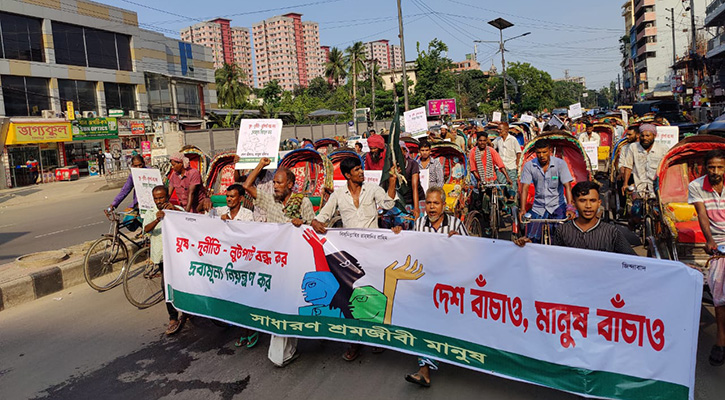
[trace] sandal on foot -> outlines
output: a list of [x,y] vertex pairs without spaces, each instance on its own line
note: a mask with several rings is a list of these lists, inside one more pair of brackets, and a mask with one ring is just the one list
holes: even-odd
[[176,333],[180,330],[181,326],[181,324],[179,320],[171,320],[167,329],[165,332],[166,336],[170,336]]
[[353,361],[359,357],[360,353],[360,347],[356,347],[350,346],[347,350],[342,356],[343,359],[350,362]]
[[249,349],[253,348],[258,342],[259,337],[259,333],[258,332],[254,332],[254,333],[246,338],[247,344],[246,342],[246,347]]
[[282,368],[286,367],[287,366],[293,362],[298,358],[299,358],[299,353],[297,353],[295,352],[290,358],[285,361],[284,361],[282,365],[277,365],[277,367]]
[[709,363],[713,366],[722,366],[725,362],[725,346],[720,346],[715,345],[712,348],[709,358]]
[[248,344],[248,338],[245,336],[243,336],[233,344],[237,347],[247,346]]
[[410,374],[405,376],[405,380],[411,383],[413,383],[419,385],[423,387],[430,387],[430,382],[425,380],[425,378],[417,373],[413,373],[415,374]]

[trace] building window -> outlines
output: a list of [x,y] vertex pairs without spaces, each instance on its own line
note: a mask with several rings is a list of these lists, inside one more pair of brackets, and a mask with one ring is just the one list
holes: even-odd
[[44,62],[41,24],[41,20],[18,15],[0,12],[0,58]]
[[201,117],[201,110],[199,94],[199,89],[197,85],[193,84],[178,83],[176,86],[176,93],[178,110],[179,116],[192,117]]
[[159,74],[146,73],[145,77],[148,99],[148,106],[149,112],[153,115],[171,115],[172,113],[173,104],[171,98],[170,82],[168,78]]
[[128,114],[128,111],[136,109],[135,100],[135,85],[110,83],[104,83],[104,89],[107,109],[121,109]]
[[6,116],[40,116],[42,110],[50,109],[50,103],[48,93],[48,80],[41,78],[22,77],[16,76],[1,76],[1,83]]
[[71,101],[74,103],[74,109],[80,112],[85,111],[97,111],[96,83],[89,81],[82,81],[58,79],[58,83],[62,110],[67,112],[67,106],[66,102]]
[[53,36],[56,58],[56,63],[61,64],[131,71],[130,40],[129,36],[106,31],[52,21]]

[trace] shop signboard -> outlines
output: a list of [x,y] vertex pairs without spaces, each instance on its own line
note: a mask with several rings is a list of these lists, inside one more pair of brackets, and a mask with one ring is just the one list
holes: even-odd
[[119,130],[119,135],[123,136],[138,135],[147,135],[153,133],[153,122],[149,119],[127,119],[123,118],[118,120]]
[[427,108],[428,116],[456,115],[457,111],[456,104],[456,99],[438,99],[434,100],[427,100]]
[[72,141],[72,132],[70,123],[65,121],[39,120],[35,121],[31,120],[25,120],[22,122],[11,122],[7,137],[5,143],[6,145],[25,144],[56,142]]
[[110,109],[108,112],[109,117],[123,117],[124,115],[124,110],[120,109]]
[[92,140],[113,139],[118,137],[118,127],[116,118],[100,118],[80,118],[73,122],[72,127],[74,141],[87,140]]

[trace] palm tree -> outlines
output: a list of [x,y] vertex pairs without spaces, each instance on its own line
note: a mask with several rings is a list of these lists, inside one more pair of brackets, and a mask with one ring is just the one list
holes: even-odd
[[335,83],[335,87],[339,87],[341,79],[345,79],[346,75],[345,66],[345,62],[343,57],[343,53],[336,47],[333,47],[330,51],[329,56],[329,60],[325,66],[325,76],[329,79]]
[[217,97],[219,105],[226,108],[239,109],[245,105],[249,90],[246,85],[242,83],[245,77],[243,71],[235,64],[229,64],[225,63],[223,66],[215,71],[215,79],[217,87]]
[[349,68],[350,73],[352,77],[353,89],[352,99],[353,103],[353,113],[357,106],[357,78],[360,73],[365,70],[365,62],[366,54],[364,45],[361,41],[356,42],[345,50],[345,62]]

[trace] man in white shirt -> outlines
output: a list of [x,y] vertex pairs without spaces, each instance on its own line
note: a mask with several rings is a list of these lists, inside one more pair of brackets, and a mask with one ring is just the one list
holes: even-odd
[[219,208],[218,213],[221,217],[221,219],[227,221],[231,220],[238,221],[244,221],[253,222],[255,219],[252,211],[242,206],[242,201],[244,197],[245,191],[242,185],[238,184],[232,184],[226,188],[226,200],[227,206]]
[[[509,134],[509,126],[507,122],[499,122],[500,135],[493,142],[493,147],[500,155],[505,167],[506,173],[513,184],[510,197],[513,197],[517,189],[517,177],[518,179],[517,169],[522,151],[521,147],[517,139],[513,136]],[[499,182],[503,183],[507,182],[505,178],[499,177]]]
[[335,212],[339,209],[344,228],[362,228],[373,229],[378,228],[378,217],[377,208],[380,207],[385,210],[391,209],[395,204],[395,186],[396,178],[395,174],[391,174],[387,193],[379,186],[372,184],[364,183],[364,173],[359,158],[347,158],[340,163],[340,170],[347,181],[347,185],[337,189],[330,196],[327,202],[314,219],[311,224],[315,231],[322,234],[326,233],[325,225],[333,216]]
[[593,124],[588,122],[585,123],[586,131],[579,135],[579,140],[581,143],[590,142],[596,142],[598,147],[601,142],[599,133],[594,132]]

